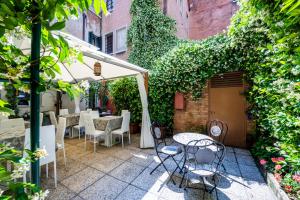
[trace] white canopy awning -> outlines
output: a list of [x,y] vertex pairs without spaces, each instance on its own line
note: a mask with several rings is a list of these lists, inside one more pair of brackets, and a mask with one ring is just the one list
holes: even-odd
[[[132,76],[136,75],[140,73],[145,73],[148,71],[145,69],[125,61],[109,55],[102,52],[98,51],[97,47],[94,46],[71,35],[63,32],[54,32],[54,35],[59,35],[63,37],[68,43],[70,47],[82,52],[83,56],[83,63],[76,60],[70,65],[59,63],[61,74],[57,74],[56,77],[57,80],[62,80],[68,82],[74,82],[84,80],[95,81],[103,79],[113,79],[128,76]],[[24,39],[20,40],[14,41],[20,49],[25,51],[30,49],[30,39]],[[97,61],[101,63],[101,76],[94,76],[94,65]]]

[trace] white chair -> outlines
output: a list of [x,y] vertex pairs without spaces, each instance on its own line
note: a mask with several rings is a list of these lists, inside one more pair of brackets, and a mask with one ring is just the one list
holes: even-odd
[[94,119],[99,118],[99,112],[97,111],[90,111],[89,113],[93,120]]
[[60,109],[59,111],[59,115],[65,115],[69,114],[69,113],[68,109]]
[[80,140],[81,132],[81,128],[85,127],[84,126],[84,114],[88,114],[88,112],[86,111],[81,111],[80,113],[79,124],[72,127],[73,131],[72,129],[72,133],[74,133],[74,129],[77,129],[78,130],[79,138]]
[[105,132],[104,131],[96,130],[93,121],[92,116],[89,114],[84,114],[84,118],[85,134],[85,151],[86,149],[86,137],[89,136],[90,136],[90,140],[94,143],[94,152],[96,152],[96,145],[98,142],[98,138],[102,136],[105,136]]
[[40,113],[40,126],[42,126],[43,122],[43,113]]
[[55,139],[57,148],[59,149],[57,150],[63,150],[64,162],[66,168],[66,155],[64,143],[64,139],[66,128],[66,118],[62,117],[59,117],[59,120],[57,129]]
[[93,110],[91,109],[87,109],[87,112],[91,112]]
[[129,110],[122,110],[121,112],[121,116],[122,116],[127,112],[129,112]]
[[25,123],[23,118],[17,118],[13,119],[5,119],[1,121],[0,122],[0,135],[3,134],[8,134],[15,133],[24,134],[25,130]]
[[122,137],[122,147],[124,147],[124,138],[123,140],[124,134],[128,133],[126,134],[128,134],[129,144],[131,143],[130,138],[130,131],[129,127],[130,119],[130,112],[126,112],[122,115],[123,117],[122,124],[120,129],[113,130],[111,133],[111,142],[112,140],[112,135],[118,135]]
[[57,120],[54,112],[52,111],[49,112],[49,113],[51,124],[55,126],[56,129],[57,127],[58,123],[57,125]]
[[[54,175],[55,187],[57,187],[57,179],[56,162],[55,143],[55,128],[52,124],[48,126],[44,126],[40,127],[40,148],[44,148],[46,151],[48,155],[45,157],[40,159],[40,166],[46,165],[46,175],[48,178],[48,164],[53,162],[54,164]],[[25,136],[24,148],[27,149],[31,149],[30,142],[30,129],[26,129]],[[23,179],[24,182],[26,182],[26,172],[24,172]],[[25,152],[23,156],[27,156]]]
[[0,112],[0,121],[8,119],[8,116],[3,114],[3,113]]

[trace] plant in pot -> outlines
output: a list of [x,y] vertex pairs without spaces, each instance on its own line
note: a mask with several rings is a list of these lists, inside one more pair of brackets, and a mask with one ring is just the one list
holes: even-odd
[[117,80],[113,82],[109,85],[109,91],[112,98],[118,114],[120,115],[122,110],[129,110],[131,114],[130,117],[130,129],[131,133],[138,133],[140,132],[140,128],[139,124],[141,123],[142,119],[142,108],[138,87],[137,82],[135,78],[123,78]]

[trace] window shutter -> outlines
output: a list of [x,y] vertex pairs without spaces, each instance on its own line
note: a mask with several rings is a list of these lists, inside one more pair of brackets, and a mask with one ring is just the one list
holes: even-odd
[[212,78],[211,79],[211,87],[214,88],[234,87],[242,87],[243,85],[243,73],[241,72],[229,72],[231,73],[227,73],[216,75]]

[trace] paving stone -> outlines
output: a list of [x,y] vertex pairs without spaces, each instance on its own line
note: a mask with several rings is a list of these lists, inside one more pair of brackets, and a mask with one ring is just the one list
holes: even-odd
[[106,175],[91,186],[79,194],[80,197],[89,200],[109,200],[114,199],[126,188],[128,184],[125,183],[114,178],[110,176]]
[[228,174],[237,176],[241,176],[241,172],[240,171],[239,166],[236,162],[232,162],[225,160],[224,159],[223,164],[224,168],[221,165],[220,167],[220,171],[224,173],[224,169],[225,167],[225,173]]
[[233,147],[226,146],[226,153],[233,153],[234,151]]
[[131,157],[128,161],[139,165],[142,166],[149,166],[152,162],[154,160],[153,155],[151,155],[141,152],[136,152],[138,153],[133,153],[133,157]]
[[[243,179],[237,176],[228,175],[226,176],[222,176],[219,180],[217,184],[218,193],[217,191],[218,197],[221,196],[221,197],[227,199],[225,198],[227,196],[231,197],[228,199],[242,199],[246,197],[247,197],[247,195],[244,184]],[[223,196],[225,195],[225,197]]]
[[[58,162],[57,165],[57,177],[58,181],[61,181],[68,177],[73,175],[79,171],[87,167],[87,166],[80,162],[76,160],[69,159],[67,160],[67,164],[66,168],[63,162]],[[52,165],[49,165],[49,174],[51,177],[55,177],[54,176],[53,164],[50,164]]]
[[125,161],[112,157],[108,156],[108,157],[101,159],[95,161],[97,162],[94,162],[91,166],[103,172],[109,173],[107,172],[109,172],[115,168],[123,163]]
[[85,200],[79,196],[75,196],[77,197],[72,198],[72,200]]
[[237,154],[241,154],[251,156],[251,154],[249,150],[245,149],[238,148],[234,148],[234,152]]
[[226,152],[224,159],[224,160],[232,162],[237,162],[236,158],[235,153],[231,152]]
[[256,164],[252,156],[244,155],[239,155],[238,154],[237,159],[239,165],[245,165],[256,166]]
[[136,151],[130,150],[124,148],[122,149],[110,152],[109,154],[112,156],[116,157],[123,160],[127,160],[131,158],[132,156],[133,158],[133,154],[137,152],[134,152]]
[[85,189],[92,184],[105,175],[101,172],[95,169],[89,167],[71,176],[66,179],[64,179],[61,183],[73,191],[78,193],[79,192]]
[[132,182],[144,169],[144,167],[142,167],[133,163],[127,162],[125,162],[110,172],[109,174],[114,177],[120,180],[124,181],[128,183]]
[[242,182],[246,185],[245,189],[247,193],[248,197],[248,199],[252,199],[267,200],[272,200],[276,199],[276,198],[271,190],[267,184],[263,182],[252,181],[247,179],[243,179],[244,181]]
[[148,191],[154,194],[159,195],[163,187],[167,182],[169,180],[169,176],[167,172],[162,173],[164,172],[157,171],[153,172],[154,173],[150,175],[151,169],[147,168],[132,182],[132,186],[133,185],[146,191]]
[[158,200],[159,198],[159,197],[149,192],[147,192],[136,187],[131,185],[130,185],[115,199],[118,200]]
[[64,186],[60,184],[59,183],[56,189],[50,189],[49,192],[48,197],[47,195],[46,199],[52,200],[54,199],[61,200],[65,199],[64,200],[70,199],[74,197],[75,197],[76,194]]
[[239,166],[241,171],[242,177],[250,180],[255,181],[262,183],[264,182],[264,180],[260,172],[256,166],[240,165]]

